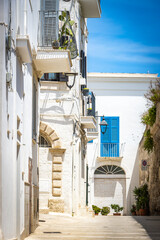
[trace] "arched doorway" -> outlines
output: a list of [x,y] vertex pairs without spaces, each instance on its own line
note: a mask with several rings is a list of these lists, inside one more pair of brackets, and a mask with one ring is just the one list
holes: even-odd
[[[114,165],[104,165],[97,168],[94,173],[94,204],[100,207],[102,207],[106,206],[110,207],[111,204],[118,204],[121,206],[125,207],[126,199],[126,180],[125,171],[120,166]],[[111,213],[113,212],[111,208]],[[123,214],[124,212],[125,214],[125,208],[124,210]]]

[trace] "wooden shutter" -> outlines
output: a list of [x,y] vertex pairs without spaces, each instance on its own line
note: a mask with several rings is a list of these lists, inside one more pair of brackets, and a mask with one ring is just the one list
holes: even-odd
[[59,23],[58,17],[59,1],[57,0],[42,0],[42,8],[43,16],[42,23],[42,28],[43,36],[42,34],[43,41],[43,45],[46,46],[51,46],[53,41],[58,39],[58,35]]

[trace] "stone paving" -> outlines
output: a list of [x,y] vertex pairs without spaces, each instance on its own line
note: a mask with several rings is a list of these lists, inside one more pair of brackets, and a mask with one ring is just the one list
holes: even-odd
[[150,216],[142,217],[120,216],[106,216],[86,217],[74,217],[54,215],[40,214],[40,220],[39,225],[35,232],[25,239],[28,240],[61,240],[104,240],[102,239],[111,240],[130,240],[134,239],[141,240],[160,240],[160,217],[148,217]]

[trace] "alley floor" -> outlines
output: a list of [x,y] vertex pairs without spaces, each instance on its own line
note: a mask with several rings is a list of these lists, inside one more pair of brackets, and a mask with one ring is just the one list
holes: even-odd
[[86,217],[75,217],[63,216],[49,215],[41,214],[39,219],[39,225],[35,232],[25,239],[26,240],[72,240],[100,240],[104,239],[108,240],[130,240],[134,239],[141,240],[147,240],[151,239],[156,240],[160,240],[160,216],[154,217],[148,216],[142,217],[120,216],[106,216]]

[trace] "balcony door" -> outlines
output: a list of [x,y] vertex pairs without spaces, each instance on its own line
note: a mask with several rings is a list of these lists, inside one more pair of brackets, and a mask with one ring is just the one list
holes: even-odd
[[101,148],[100,146],[101,152],[101,157],[119,157],[119,117],[105,117],[105,121],[106,120],[108,124],[106,133],[104,134],[101,133]]
[[52,46],[52,41],[53,41],[58,39],[58,33],[59,25],[58,27],[59,19],[58,21],[59,11],[59,1],[57,0],[41,0],[41,8],[40,15],[41,33],[41,45],[44,46]]

